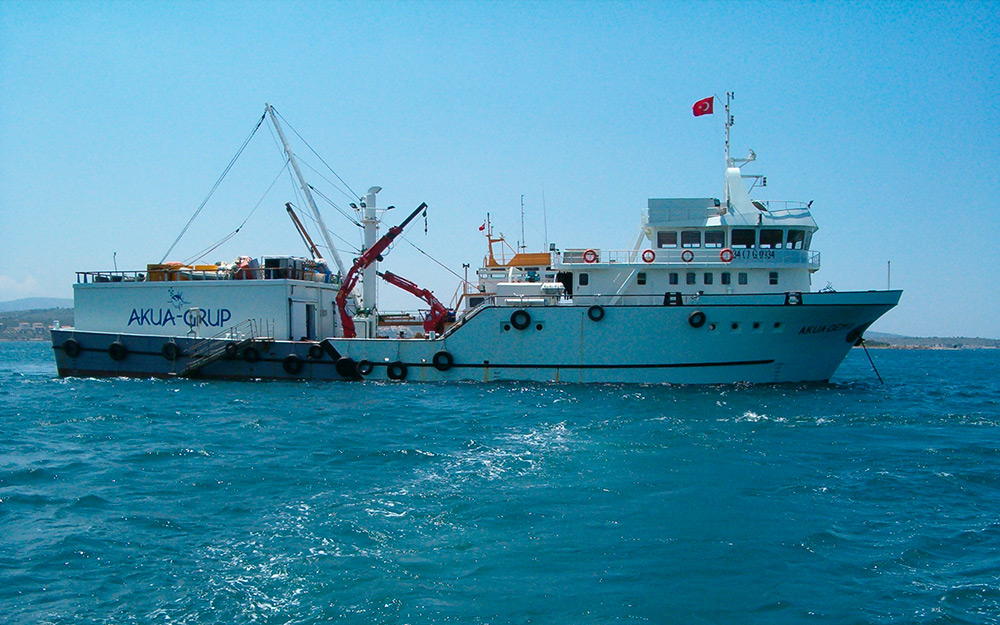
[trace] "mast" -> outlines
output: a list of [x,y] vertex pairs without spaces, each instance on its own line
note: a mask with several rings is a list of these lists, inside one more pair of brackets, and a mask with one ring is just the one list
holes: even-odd
[[302,174],[296,159],[284,133],[278,122],[276,113],[270,104],[266,104],[266,111],[269,115],[282,143],[283,147],[315,219],[325,242],[336,263],[342,278],[346,273],[346,269],[334,245],[329,232],[317,207],[309,186]]
[[734,119],[730,112],[730,101],[735,99],[734,96],[734,92],[727,92],[726,95],[727,96],[725,108],[725,113],[726,117],[725,122],[725,130],[726,136],[725,141],[726,159],[727,167],[729,167],[733,164],[730,157],[730,130],[733,124]]

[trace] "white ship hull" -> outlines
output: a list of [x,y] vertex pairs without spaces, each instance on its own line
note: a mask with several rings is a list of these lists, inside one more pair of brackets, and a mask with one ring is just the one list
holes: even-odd
[[[866,328],[898,302],[900,290],[832,293],[806,293],[790,301],[786,294],[739,296],[706,296],[692,306],[624,305],[602,307],[601,319],[592,320],[589,306],[486,306],[437,339],[331,338],[318,341],[255,339],[203,339],[54,329],[53,344],[60,376],[117,376],[170,377],[179,375],[229,379],[263,379],[457,381],[526,381],[580,383],[651,383],[686,384],[815,382],[828,380]],[[219,356],[192,371],[192,353],[210,343]],[[524,314],[511,321],[517,310],[527,312],[529,323],[522,329]]]

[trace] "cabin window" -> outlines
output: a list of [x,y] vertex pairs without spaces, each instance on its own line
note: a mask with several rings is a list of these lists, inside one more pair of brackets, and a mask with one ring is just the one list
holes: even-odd
[[772,285],[777,285],[778,283],[778,272],[769,272],[769,284]]
[[646,273],[644,272],[640,272],[638,273],[637,274],[637,285],[645,285],[646,283]]
[[787,234],[787,242],[786,249],[802,249],[804,244],[805,236],[805,232],[802,230],[789,230]]
[[741,285],[747,285],[748,283],[748,274],[744,272],[740,272],[739,274],[738,272],[738,284]]
[[709,272],[707,272],[703,274],[703,281],[705,285],[709,285],[713,284],[714,277],[713,273]]
[[774,249],[781,248],[783,240],[783,231],[775,229],[764,229],[760,231],[759,242],[759,247],[769,249]]
[[657,246],[660,248],[677,248],[677,231],[659,231],[657,234]]
[[722,285],[731,285],[731,274],[728,272],[724,272],[720,274],[720,281]]
[[589,273],[579,273],[578,276],[578,286],[587,286],[589,283]]
[[806,235],[803,249],[810,249],[812,232],[807,232]]
[[721,230],[709,230],[704,233],[704,244],[706,248],[721,248],[725,247],[725,231]]
[[755,231],[748,229],[734,229],[732,232],[731,242],[733,248],[753,248],[755,244]]
[[681,243],[683,248],[696,248],[701,247],[701,231],[681,231]]
[[696,274],[693,272],[688,272],[686,275],[686,284],[691,285],[697,284],[696,283]]
[[678,285],[679,283],[679,274],[675,272],[671,272],[669,275],[669,284],[672,285]]

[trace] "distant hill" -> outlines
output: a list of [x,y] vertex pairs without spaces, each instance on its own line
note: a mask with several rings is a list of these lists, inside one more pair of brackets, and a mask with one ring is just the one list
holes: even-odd
[[865,334],[866,343],[867,347],[889,347],[919,349],[982,349],[987,348],[1000,349],[1000,340],[996,339],[973,337],[911,337],[875,332],[869,332]]
[[22,298],[22,299],[0,302],[0,312],[9,312],[48,309],[61,308],[73,308],[74,304],[73,299],[61,298]]

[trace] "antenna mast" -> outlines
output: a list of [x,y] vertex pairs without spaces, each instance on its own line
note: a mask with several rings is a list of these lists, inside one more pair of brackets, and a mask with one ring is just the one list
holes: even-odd
[[725,144],[727,166],[732,166],[733,163],[730,157],[730,130],[733,124],[734,119],[730,112],[730,102],[735,99],[735,93],[727,91],[726,95],[725,116],[726,114],[725,125],[725,131],[726,135]]
[[522,252],[526,249],[525,241],[524,224],[524,196],[523,193],[520,197],[521,207],[521,239],[519,247],[519,251]]

